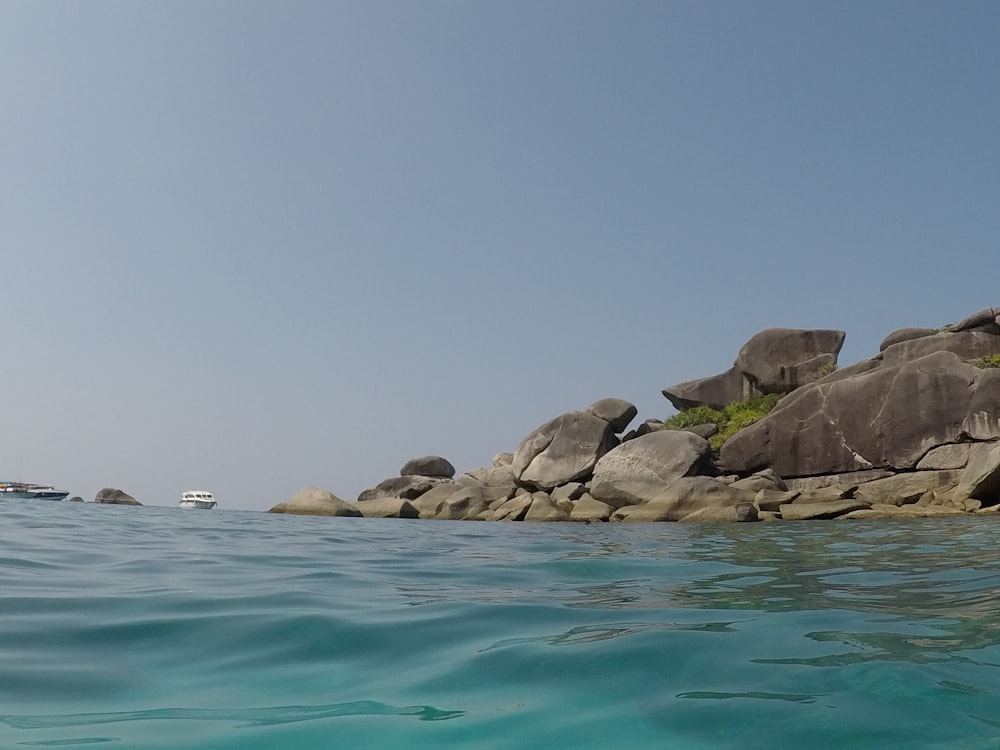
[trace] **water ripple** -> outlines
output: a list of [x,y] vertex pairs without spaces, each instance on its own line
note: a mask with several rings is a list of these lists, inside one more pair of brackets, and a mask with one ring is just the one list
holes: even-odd
[[337,717],[372,716],[411,716],[423,721],[441,721],[464,716],[464,711],[447,711],[428,706],[396,707],[372,701],[352,702],[319,706],[286,706],[237,709],[211,709],[169,708],[126,712],[61,715],[12,716],[0,714],[0,723],[19,729],[43,729],[59,727],[77,727],[128,722],[174,720],[231,722],[237,727],[268,726],[312,721]]
[[[128,509],[57,503],[39,507],[0,502],[0,707],[0,747],[23,745],[261,750],[276,747],[452,748],[669,747],[684,750],[745,749],[747,737],[765,736],[770,750],[908,747],[936,750],[995,746],[1000,714],[1000,552],[994,519],[739,525],[477,524],[312,518],[234,512],[184,513],[171,508]],[[114,726],[113,737],[85,727]]]

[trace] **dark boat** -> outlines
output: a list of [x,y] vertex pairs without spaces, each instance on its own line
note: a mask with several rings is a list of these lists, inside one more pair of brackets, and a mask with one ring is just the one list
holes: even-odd
[[68,491],[58,490],[51,486],[26,483],[22,482],[0,482],[0,498],[21,499],[63,500],[69,495]]

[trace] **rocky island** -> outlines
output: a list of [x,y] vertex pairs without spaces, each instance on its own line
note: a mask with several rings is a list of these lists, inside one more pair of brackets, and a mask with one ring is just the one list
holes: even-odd
[[889,333],[875,356],[841,369],[837,361],[846,333],[836,330],[765,329],[749,339],[726,372],[664,388],[663,394],[680,413],[665,421],[650,419],[629,430],[638,413],[634,404],[612,397],[550,419],[526,436],[512,453],[498,453],[491,466],[472,469],[458,476],[452,463],[436,455],[407,461],[397,477],[387,478],[349,503],[320,488],[307,488],[270,510],[274,513],[463,520],[540,521],[734,521],[883,518],[997,513],[1000,506],[1000,308],[987,308],[943,329],[907,328]]

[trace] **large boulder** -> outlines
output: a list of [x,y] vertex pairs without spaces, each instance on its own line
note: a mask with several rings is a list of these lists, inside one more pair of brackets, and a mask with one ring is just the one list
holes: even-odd
[[445,500],[435,517],[441,520],[475,520],[485,511],[489,508],[491,497],[485,488],[462,487],[459,492],[454,493]]
[[684,516],[678,520],[681,522],[754,522],[760,520],[758,509],[753,504],[741,503],[736,505],[723,507],[706,507]]
[[908,327],[895,330],[885,337],[881,343],[879,349],[880,352],[893,345],[901,342],[933,335],[938,334],[938,329],[928,328]]
[[435,518],[444,506],[445,502],[454,495],[468,488],[458,483],[448,483],[439,485],[423,494],[419,497],[409,501],[418,512],[419,518],[426,519]]
[[652,500],[678,479],[698,473],[709,468],[711,450],[707,441],[691,432],[672,430],[661,430],[628,441],[610,451],[598,460],[590,486],[590,493],[594,498],[614,507],[636,504]]
[[575,480],[589,477],[598,459],[618,444],[612,425],[602,418],[580,411],[572,411],[564,414],[542,425],[522,440],[513,457],[512,470],[514,478],[520,485],[537,488],[550,489]]
[[[522,494],[504,502],[495,509],[489,516],[489,520],[500,521],[522,521],[529,509],[533,501],[533,494]],[[547,497],[546,493],[533,493],[537,495]]]
[[733,488],[713,478],[697,476],[679,479],[668,488],[652,500],[641,505],[627,507],[616,511],[613,518],[617,520],[634,521],[677,521],[704,509],[721,509],[746,504],[753,505],[754,493]]
[[958,483],[960,472],[955,469],[907,472],[876,480],[859,485],[853,494],[855,499],[873,504],[883,504],[902,505],[915,502],[927,492],[949,490]]
[[573,506],[570,512],[570,519],[576,521],[608,521],[615,510],[612,506],[597,500],[588,493],[582,496],[573,502]]
[[442,483],[450,483],[449,479],[412,475],[387,478],[374,487],[362,491],[356,499],[360,502],[386,497],[413,500]]
[[788,490],[800,492],[819,489],[833,486],[845,491],[844,496],[849,496],[861,484],[888,477],[894,476],[894,472],[883,469],[869,469],[860,471],[825,475],[821,476],[811,476],[795,478],[786,478],[784,482]]
[[636,405],[622,399],[614,398],[604,398],[589,406],[585,411],[610,423],[615,434],[621,434],[636,416],[638,412]]
[[988,332],[994,335],[1000,335],[1000,308],[987,307],[965,318],[958,322],[947,327],[947,330],[957,332],[971,330]]
[[354,503],[350,503],[336,496],[327,490],[315,487],[307,487],[294,494],[290,500],[273,508],[268,512],[282,512],[287,514],[331,516],[362,517],[362,513]]
[[100,504],[110,504],[136,506],[141,506],[142,504],[130,495],[119,489],[115,488],[103,488],[96,494],[94,502]]
[[1000,438],[1000,368],[990,368],[982,371],[975,391],[970,401],[967,414],[962,426],[963,433],[972,440],[983,441],[992,441]]
[[814,330],[771,328],[758,332],[741,348],[734,365],[759,394],[786,394],[802,385],[816,381],[837,362],[837,358],[845,339],[845,332],[837,330]]
[[400,476],[416,476],[442,478],[449,479],[455,477],[456,469],[447,459],[439,456],[426,456],[409,460],[400,470]]
[[510,465],[504,466],[482,467],[471,469],[459,476],[456,480],[459,485],[497,488],[502,488],[512,494],[517,485]]
[[845,339],[845,332],[837,330],[772,328],[757,332],[740,350],[732,368],[719,375],[684,382],[663,390],[663,395],[680,411],[703,405],[719,409],[730,403],[752,397],[773,393],[786,394],[803,385],[817,381],[836,365],[838,355]]
[[366,518],[419,518],[419,512],[409,501],[399,498],[383,497],[356,503],[357,507]]
[[838,519],[904,519],[927,518],[962,515],[965,511],[960,511],[952,507],[907,505],[899,506],[883,504],[874,504],[868,509],[859,509],[837,516]]
[[[720,462],[724,470],[744,474],[768,467],[784,477],[816,476],[876,468],[911,470],[932,448],[960,441],[974,391],[984,372],[950,351],[938,351],[913,360],[898,359],[895,365],[885,364],[849,377],[832,377],[802,388],[784,398],[765,418],[747,427],[728,440],[722,448]],[[896,344],[886,350],[886,354],[896,348],[936,337],[928,337]]]
[[958,332],[944,331],[931,335],[903,341],[887,346],[881,354],[884,365],[893,365],[922,358],[932,353],[941,352],[950,352],[965,360],[969,360],[1000,353],[1000,336],[980,330],[964,330]]
[[814,503],[794,503],[780,506],[779,512],[782,520],[787,521],[836,518],[852,512],[871,509],[870,503],[849,499],[839,501]]
[[440,485],[410,502],[417,509],[420,518],[433,518],[443,520],[464,520],[475,518],[488,507],[491,501],[498,499],[506,500],[509,494],[505,491],[498,492],[496,488],[449,483]]
[[964,468],[967,464],[970,456],[971,444],[967,443],[951,444],[942,445],[930,450],[916,465],[917,471],[926,471]]
[[534,493],[529,507],[522,520],[528,522],[539,522],[562,521],[570,520],[569,514],[552,502],[551,498],[544,496],[544,493]]
[[1000,504],[1000,443],[995,443],[990,446],[988,450],[975,451],[970,458],[968,465],[960,475],[957,487],[952,495],[956,498],[969,498],[981,500],[982,504],[990,506]]
[[747,398],[750,394],[749,386],[740,372],[735,366],[721,374],[687,381],[666,388],[661,392],[679,412],[703,405],[715,409],[721,409],[727,404]]

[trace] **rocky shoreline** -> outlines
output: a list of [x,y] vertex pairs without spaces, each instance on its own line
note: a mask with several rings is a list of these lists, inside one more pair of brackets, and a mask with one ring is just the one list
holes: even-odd
[[456,476],[455,466],[439,455],[408,460],[397,476],[386,479],[349,502],[322,488],[306,488],[268,512],[312,515],[453,520],[535,521],[619,521],[740,522],[821,519],[906,518],[998,513],[1000,509],[1000,308],[987,308],[943,329],[906,328],[889,333],[875,356],[841,369],[836,362],[846,334],[835,330],[767,329],[753,336],[739,351],[732,367],[724,373],[667,387],[662,393],[680,413],[666,422],[651,418],[628,430],[638,415],[634,404],[611,397],[550,419],[526,436],[512,453],[498,453],[490,466],[475,468]]

